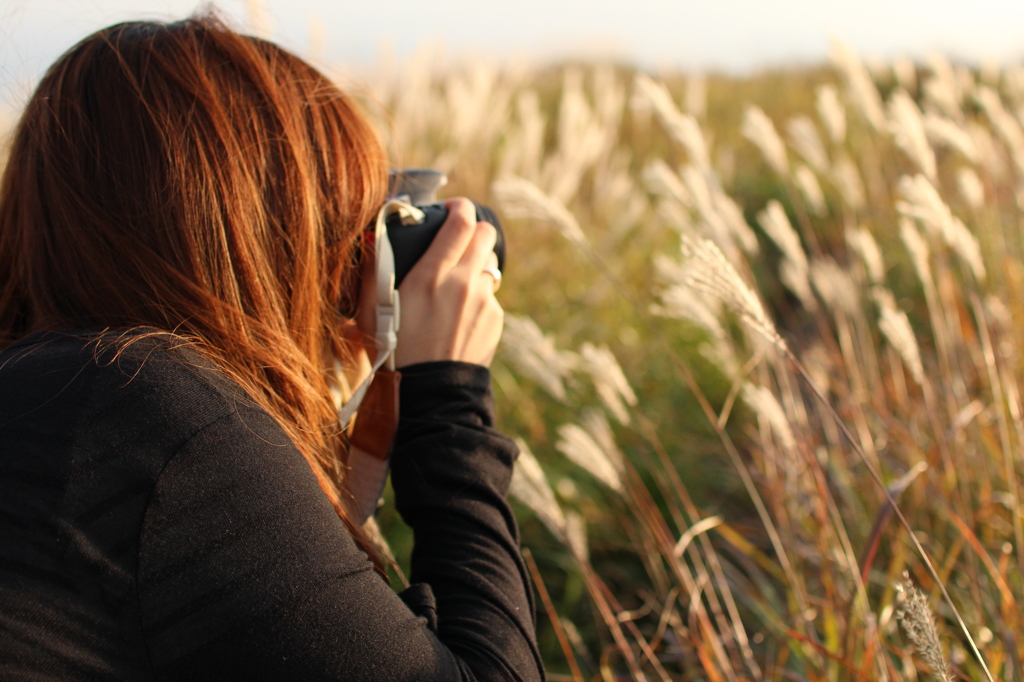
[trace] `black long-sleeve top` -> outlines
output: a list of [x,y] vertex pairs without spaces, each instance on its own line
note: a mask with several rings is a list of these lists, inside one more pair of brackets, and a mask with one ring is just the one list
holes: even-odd
[[487,369],[460,363],[430,363],[405,369],[401,386],[401,417],[392,457],[392,479],[398,511],[415,532],[410,588],[398,595],[381,579],[340,522],[304,458],[271,416],[196,353],[164,336],[140,339],[119,356],[88,334],[49,333],[27,338],[0,354],[0,680],[226,680],[536,680],[544,677],[535,639],[532,597],[519,552],[516,523],[504,499],[516,453],[514,443],[494,430]]

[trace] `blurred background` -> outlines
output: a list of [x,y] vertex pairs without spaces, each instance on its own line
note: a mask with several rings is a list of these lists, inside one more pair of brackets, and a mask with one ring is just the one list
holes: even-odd
[[[540,61],[602,57],[651,69],[720,70],[735,74],[765,68],[825,61],[829,36],[839,37],[867,58],[888,59],[903,55],[920,58],[932,49],[969,61],[1017,59],[1022,53],[1020,27],[1024,24],[1024,3],[1007,0],[978,0],[969,4],[952,0],[718,0],[711,2],[668,0],[523,0],[512,2],[383,0],[220,0],[212,4],[234,20],[302,54],[335,66],[373,63],[383,55],[408,56],[428,45],[452,55]],[[77,40],[105,25],[137,18],[175,19],[183,17],[205,4],[192,0],[0,0],[0,107],[17,109],[45,67]]]

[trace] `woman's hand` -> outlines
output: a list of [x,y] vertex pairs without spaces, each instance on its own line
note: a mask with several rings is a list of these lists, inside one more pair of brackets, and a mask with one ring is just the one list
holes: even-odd
[[473,203],[466,198],[447,200],[449,216],[423,256],[405,277],[399,289],[401,314],[395,361],[398,368],[416,363],[443,360],[454,360],[488,366],[493,358],[503,327],[503,310],[495,298],[496,280],[483,269],[498,263],[493,251],[496,241],[496,229],[488,223],[477,222]]

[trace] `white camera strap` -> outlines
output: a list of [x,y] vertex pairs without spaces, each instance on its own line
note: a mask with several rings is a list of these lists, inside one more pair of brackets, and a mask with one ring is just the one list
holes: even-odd
[[421,210],[406,202],[392,199],[387,201],[378,213],[374,228],[376,261],[376,281],[375,304],[376,323],[375,342],[378,354],[368,375],[353,392],[348,401],[339,408],[338,418],[342,428],[346,428],[364,397],[377,371],[382,367],[394,370],[394,352],[397,345],[397,333],[400,323],[400,302],[399,293],[395,288],[395,270],[393,250],[387,234],[386,223],[388,216],[398,213],[403,224],[415,224],[423,221],[424,215]]

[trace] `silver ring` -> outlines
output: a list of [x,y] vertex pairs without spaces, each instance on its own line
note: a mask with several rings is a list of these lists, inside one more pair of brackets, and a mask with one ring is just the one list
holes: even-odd
[[502,273],[497,267],[493,266],[488,266],[483,268],[482,272],[487,274],[491,276],[494,280],[495,284],[495,291],[500,286],[502,279]]

